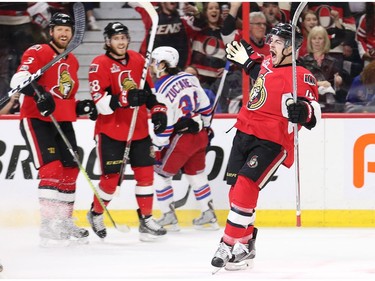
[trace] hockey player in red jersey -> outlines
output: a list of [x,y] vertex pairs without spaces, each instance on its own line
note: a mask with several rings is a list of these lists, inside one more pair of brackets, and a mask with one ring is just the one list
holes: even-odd
[[179,55],[177,49],[167,46],[162,46],[155,49],[152,53],[152,69],[158,79],[155,83],[156,95],[159,101],[167,106],[168,125],[164,133],[153,136],[153,143],[159,150],[160,156],[155,167],[155,188],[160,208],[163,214],[162,218],[157,221],[160,225],[167,226],[173,231],[179,231],[178,221],[174,209],[174,203],[172,183],[172,177],[182,170],[191,186],[202,213],[200,217],[193,220],[193,224],[196,229],[219,229],[216,216],[214,211],[211,190],[204,170],[205,166],[206,150],[208,143],[208,135],[210,131],[212,108],[209,99],[196,76],[185,72],[180,72],[177,66]]
[[[95,119],[96,112],[95,103],[91,100],[77,101],[76,96],[79,85],[77,74],[78,70],[78,62],[75,56],[70,53],[52,66],[39,78],[34,86],[40,90],[38,96],[30,84],[20,91],[24,94],[20,98],[21,107],[20,112],[21,122],[20,129],[32,156],[35,167],[39,170],[40,183],[38,188],[41,220],[40,235],[42,239],[42,246],[48,246],[53,242],[69,242],[73,239],[86,240],[89,233],[86,229],[79,228],[73,223],[72,214],[75,200],[76,180],[79,173],[78,167],[57,129],[49,116],[52,113],[74,150],[77,151],[77,146],[74,129],[72,123],[77,120],[77,115],[84,115],[88,114]],[[56,55],[62,53],[68,45],[73,35],[74,29],[74,21],[69,15],[61,13],[55,13],[49,23],[51,40],[49,44],[35,45],[26,50],[22,57],[21,63],[16,74],[12,78],[10,87],[15,88],[22,81],[51,61]]]
[[[265,57],[260,64],[259,57],[245,40],[238,42],[234,41],[227,45],[226,51],[228,59],[241,66],[256,81],[249,95],[249,100],[242,108],[238,115],[235,127],[237,129],[227,167],[226,180],[231,187],[229,193],[230,208],[224,232],[217,250],[211,262],[216,271],[224,267],[228,270],[238,270],[248,267],[255,256],[255,241],[258,230],[254,227],[255,215],[259,192],[265,185],[281,164],[289,168],[294,162],[294,144],[293,123],[299,123],[299,128],[303,126],[308,129],[312,129],[320,119],[321,115],[320,107],[317,102],[318,92],[315,78],[308,70],[300,66],[296,65],[296,74],[293,73],[292,60],[292,28],[290,24],[278,23],[271,31],[267,38],[267,42],[270,46],[270,55]],[[293,97],[293,75],[297,75],[297,101],[287,106],[287,100]],[[298,30],[295,37],[295,50],[301,46],[303,37]]]
[[[160,133],[165,130],[167,123],[166,109],[165,105],[157,102],[156,97],[152,92],[154,87],[151,77],[148,72],[144,89],[138,89],[140,82],[145,62],[144,57],[138,53],[128,49],[130,38],[128,28],[119,22],[111,22],[105,27],[104,34],[106,53],[98,56],[92,61],[89,71],[89,80],[91,94],[98,110],[98,115],[95,128],[95,136],[101,171],[99,186],[99,193],[104,204],[108,205],[114,195],[119,179],[121,166],[134,108],[139,107],[134,133],[130,147],[129,160],[136,182],[135,193],[138,206],[140,240],[145,241],[158,238],[166,234],[166,230],[155,222],[152,216],[153,194],[153,166],[156,161],[148,127],[148,108],[150,111],[155,133]],[[87,216],[94,231],[100,238],[104,238],[107,234],[103,219],[103,208],[95,196],[92,206]]]

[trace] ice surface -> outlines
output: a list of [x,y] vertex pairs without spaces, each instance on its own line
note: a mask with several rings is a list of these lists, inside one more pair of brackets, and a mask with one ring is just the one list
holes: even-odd
[[138,241],[138,229],[132,228],[130,233],[122,233],[113,228],[109,228],[107,237],[103,242],[90,230],[89,244],[64,248],[39,248],[38,230],[35,226],[26,228],[0,228],[0,258],[5,270],[0,273],[0,278],[41,279],[107,279],[120,278],[124,280],[157,280],[273,280],[302,280],[306,279],[321,280],[335,279],[375,280],[375,229],[365,228],[260,228],[256,244],[257,252],[254,268],[246,271],[230,272],[222,270],[212,276],[210,262],[223,232],[222,228],[217,231],[199,231],[189,228],[184,228],[178,233],[168,233],[166,238],[162,241],[147,243]]

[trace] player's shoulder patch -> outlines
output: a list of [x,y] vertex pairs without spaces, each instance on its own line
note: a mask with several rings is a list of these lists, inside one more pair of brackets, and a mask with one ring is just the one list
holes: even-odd
[[91,64],[89,68],[89,73],[96,73],[98,71],[99,67],[99,65],[97,64]]
[[34,50],[38,51],[42,49],[42,45],[38,44],[32,46],[28,49],[30,50]]
[[304,82],[309,85],[315,86],[316,84],[316,78],[310,73],[305,73],[304,76]]

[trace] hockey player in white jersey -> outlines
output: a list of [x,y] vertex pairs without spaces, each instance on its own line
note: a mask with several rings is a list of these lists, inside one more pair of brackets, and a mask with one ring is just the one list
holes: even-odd
[[179,55],[176,49],[166,46],[155,48],[151,56],[152,61],[151,68],[157,78],[155,85],[156,94],[158,101],[164,103],[167,107],[167,128],[162,134],[152,135],[153,143],[156,148],[156,156],[157,162],[155,166],[154,187],[157,195],[157,199],[163,216],[157,221],[159,225],[166,226],[169,231],[178,231],[179,227],[174,208],[174,202],[172,182],[172,177],[181,170],[185,175],[194,192],[195,197],[199,204],[202,213],[200,217],[193,220],[193,224],[196,229],[219,229],[213,206],[211,191],[205,171],[206,149],[209,143],[210,124],[212,112],[210,102],[197,77],[185,72],[180,72],[177,66]]

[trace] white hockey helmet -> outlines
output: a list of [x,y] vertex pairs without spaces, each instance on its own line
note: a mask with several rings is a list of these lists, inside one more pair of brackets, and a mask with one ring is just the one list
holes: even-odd
[[167,62],[169,67],[174,69],[177,65],[179,60],[179,55],[178,51],[174,48],[169,46],[162,46],[154,49],[151,55],[152,59],[154,59],[156,62],[158,64],[163,61]]

